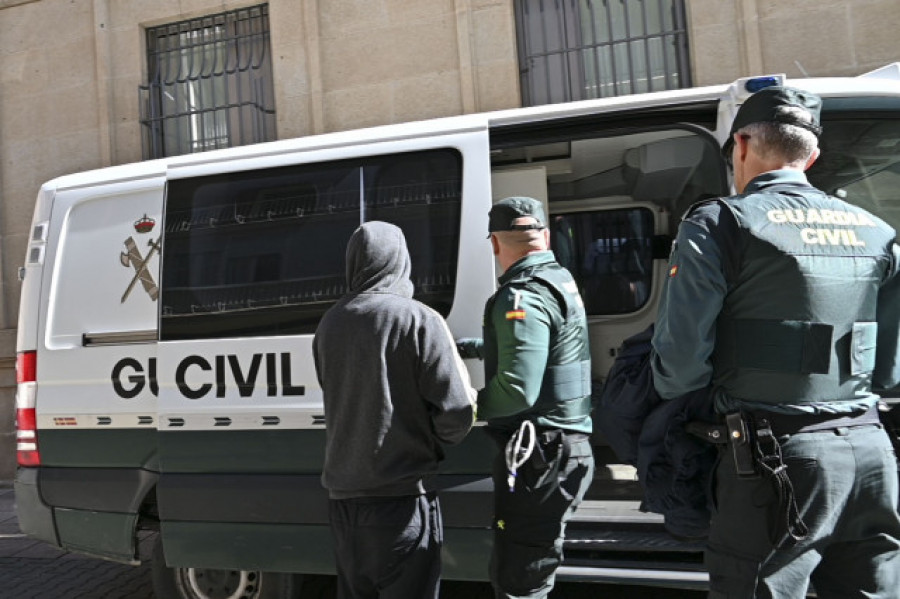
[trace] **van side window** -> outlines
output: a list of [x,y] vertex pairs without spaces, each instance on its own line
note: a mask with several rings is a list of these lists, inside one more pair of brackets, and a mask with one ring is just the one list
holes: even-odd
[[645,208],[611,210],[555,214],[552,220],[551,245],[559,263],[571,272],[579,286],[588,314],[621,314],[636,311],[647,302],[652,281],[654,220],[652,212]]
[[456,150],[443,149],[428,151],[170,180],[167,196],[161,294],[160,339],[165,340],[313,333],[322,314],[347,291],[344,271],[346,245],[352,232],[363,222],[382,219],[403,229],[410,250],[416,297],[446,316],[450,310],[455,285],[460,223],[462,159]]

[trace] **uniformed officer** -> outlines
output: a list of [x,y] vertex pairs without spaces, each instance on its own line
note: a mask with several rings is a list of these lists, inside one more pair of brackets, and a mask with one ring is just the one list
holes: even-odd
[[572,275],[558,264],[549,248],[549,234],[541,202],[527,197],[510,197],[495,204],[489,214],[489,230],[494,254],[503,272],[497,292],[485,303],[483,340],[458,340],[463,357],[484,357],[486,386],[478,394],[477,414],[501,449],[494,463],[494,545],[489,574],[498,598],[545,598],[554,586],[555,572],[561,561],[565,525],[582,499],[592,479],[594,466],[589,438],[592,428],[590,416],[590,358],[585,310]]
[[666,399],[713,384],[715,406],[730,440],[722,450],[715,474],[714,509],[706,558],[712,598],[803,597],[811,580],[820,598],[898,598],[900,586],[900,518],[897,513],[898,482],[894,452],[877,416],[874,387],[892,387],[900,381],[898,341],[900,282],[895,231],[880,219],[852,204],[833,198],[811,186],[803,173],[818,157],[820,97],[790,87],[771,87],[755,93],[740,107],[723,150],[732,163],[736,196],[701,203],[689,210],[679,228],[657,321],[652,362],[655,388]]

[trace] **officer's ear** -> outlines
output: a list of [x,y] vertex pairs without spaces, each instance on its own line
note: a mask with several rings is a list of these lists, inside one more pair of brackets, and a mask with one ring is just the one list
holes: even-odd
[[808,170],[816,161],[820,154],[820,149],[817,147],[813,152],[810,157],[807,161],[804,167],[804,171]]
[[495,234],[491,234],[490,238],[492,246],[493,255],[496,256],[500,254],[500,248],[498,239]]
[[750,135],[745,134],[735,133],[734,136],[734,149],[736,150],[737,156],[734,161],[736,163],[742,163],[746,160],[750,147]]

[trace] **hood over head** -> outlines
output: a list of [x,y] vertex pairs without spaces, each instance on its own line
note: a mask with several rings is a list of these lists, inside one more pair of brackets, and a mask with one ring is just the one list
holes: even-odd
[[413,285],[410,279],[411,263],[404,234],[399,227],[385,222],[371,221],[359,226],[349,240],[346,252],[346,280],[351,293],[370,292],[387,292],[408,297],[413,297]]

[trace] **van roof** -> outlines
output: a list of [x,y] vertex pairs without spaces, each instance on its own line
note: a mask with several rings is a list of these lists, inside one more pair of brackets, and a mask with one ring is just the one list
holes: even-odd
[[[202,165],[244,159],[264,158],[282,154],[343,147],[365,143],[373,143],[506,126],[552,118],[575,117],[595,112],[599,109],[610,110],[650,108],[729,99],[738,85],[750,78],[742,78],[734,83],[587,100],[445,117],[314,135],[114,166],[61,176],[46,183],[44,189],[62,189],[138,179],[177,175],[177,171]],[[778,74],[785,84],[808,90],[824,97],[850,97],[860,95],[900,96],[900,63],[895,63],[857,77],[788,79]]]

